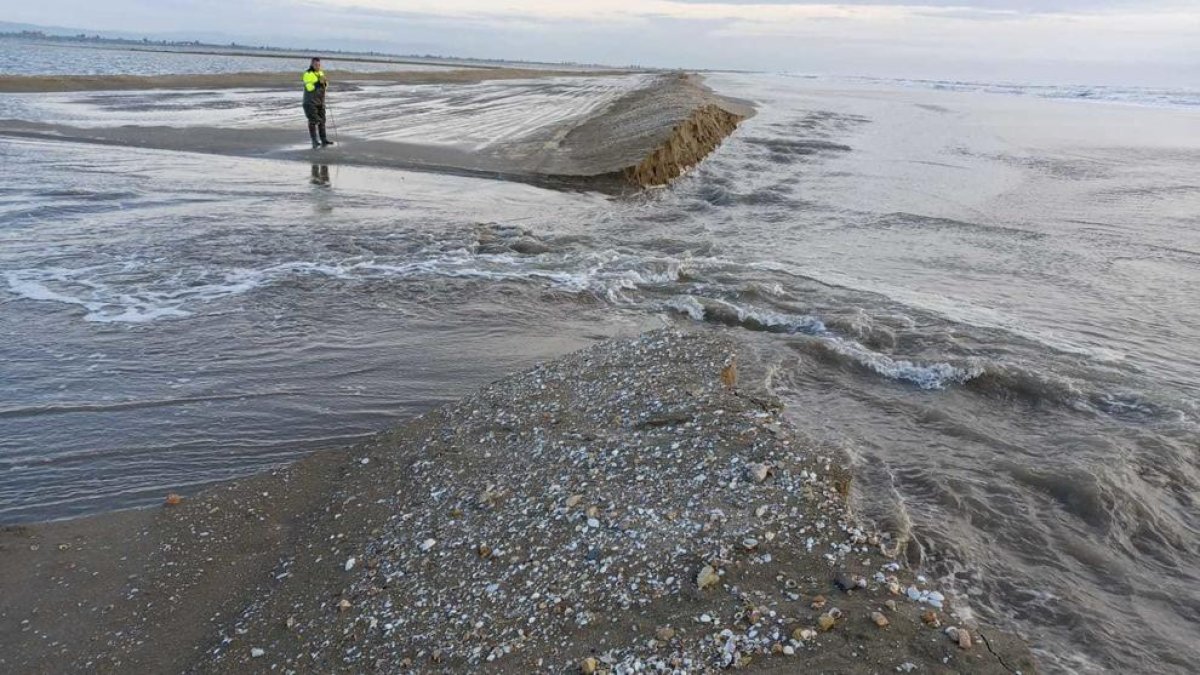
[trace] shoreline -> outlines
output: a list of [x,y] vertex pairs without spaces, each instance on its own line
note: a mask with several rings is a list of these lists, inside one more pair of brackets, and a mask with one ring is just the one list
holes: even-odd
[[[886,554],[888,535],[861,530],[845,501],[850,478],[841,459],[804,443],[780,416],[780,404],[756,384],[737,382],[737,346],[719,331],[654,331],[632,339],[608,341],[505,379],[351,449],[318,453],[285,468],[204,490],[180,505],[0,529],[0,641],[7,645],[0,667],[21,671],[225,672],[458,670],[481,667],[498,672],[615,671],[641,666],[693,671],[738,666],[771,673],[807,669],[871,673],[905,667],[987,673],[1035,672],[1031,655],[1020,639],[959,621],[947,600]],[[966,649],[945,634],[949,625],[964,628]]]

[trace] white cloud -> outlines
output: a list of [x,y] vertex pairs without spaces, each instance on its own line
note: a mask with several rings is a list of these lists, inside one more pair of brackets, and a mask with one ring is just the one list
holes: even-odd
[[1200,8],[1195,0],[920,0],[916,2],[845,0],[841,2],[706,0],[263,0],[212,0],[203,4],[181,0],[111,0],[98,4],[82,0],[44,0],[8,10],[10,20],[79,25],[83,27],[202,34],[224,33],[232,38],[299,46],[352,47],[471,56],[691,67],[734,68],[941,78],[981,78],[1048,81],[1057,78],[1103,82],[1200,85]]

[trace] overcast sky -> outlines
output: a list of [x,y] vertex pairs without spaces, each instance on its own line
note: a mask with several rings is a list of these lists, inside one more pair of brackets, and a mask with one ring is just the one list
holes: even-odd
[[723,68],[897,77],[978,79],[1035,82],[1078,82],[1200,87],[1200,0],[846,0],[834,3],[797,0],[105,0],[22,0],[10,4],[1,18],[8,21],[219,40],[255,41],[295,47],[384,49],[404,53],[432,53],[461,56],[705,68]]

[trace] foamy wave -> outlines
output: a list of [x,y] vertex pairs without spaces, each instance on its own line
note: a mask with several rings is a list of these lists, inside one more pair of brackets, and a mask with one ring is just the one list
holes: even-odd
[[923,389],[933,390],[967,382],[984,373],[983,368],[978,366],[961,367],[946,363],[923,364],[908,360],[896,359],[868,348],[856,341],[832,333],[820,319],[806,315],[792,315],[771,310],[743,307],[724,301],[685,295],[672,298],[664,303],[664,308],[684,314],[696,321],[706,321],[738,326],[752,330],[814,336],[824,350],[887,378],[913,384]]
[[887,378],[911,383],[922,389],[931,390],[943,389],[953,384],[963,384],[979,376],[985,371],[979,366],[960,367],[945,363],[920,364],[909,360],[897,359],[868,349],[855,341],[834,338],[827,341],[827,345],[830,349]]
[[786,265],[770,262],[751,264],[753,268],[782,273],[819,282],[830,286],[876,294],[891,300],[938,316],[953,322],[983,328],[997,329],[1033,341],[1062,353],[1085,356],[1098,362],[1113,363],[1124,360],[1127,355],[1116,350],[1078,344],[1044,329],[1032,327],[1021,321],[993,309],[955,300],[947,297],[859,279],[835,272],[798,271]]
[[[155,269],[133,263],[109,267],[25,269],[3,273],[9,292],[22,299],[83,307],[85,320],[92,322],[137,323],[190,316],[201,305],[298,278],[316,276],[342,280],[442,278],[546,283],[551,288],[572,293],[593,293],[617,303],[631,302],[623,292],[679,281],[687,261],[671,258],[646,258],[607,252],[580,255],[524,256],[505,254],[475,254],[463,248],[418,260],[393,262],[355,259],[326,263],[300,261],[288,262],[257,269],[174,271]],[[152,281],[136,283],[126,281],[130,276],[151,277]]]

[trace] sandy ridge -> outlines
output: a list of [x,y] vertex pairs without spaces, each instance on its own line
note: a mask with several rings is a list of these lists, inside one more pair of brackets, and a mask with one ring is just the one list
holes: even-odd
[[[780,416],[777,402],[753,383],[739,382],[736,344],[708,333],[653,332],[631,340],[610,341],[490,385],[478,393],[347,451],[320,454],[283,470],[212,489],[175,507],[0,532],[0,670],[19,672],[463,672],[629,672],[637,666],[695,673],[734,667],[767,672],[892,672],[911,663],[914,672],[1033,673],[1029,651],[1014,637],[960,622],[934,588],[885,554],[887,536],[856,525],[845,498],[850,479],[836,456],[797,437]],[[965,648],[944,633],[951,624],[968,634]]]

